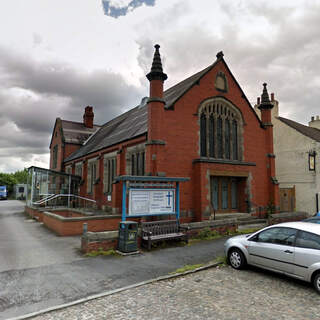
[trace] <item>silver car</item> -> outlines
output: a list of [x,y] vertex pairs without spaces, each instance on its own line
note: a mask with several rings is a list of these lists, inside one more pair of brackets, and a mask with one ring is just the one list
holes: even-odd
[[225,242],[224,248],[228,261],[233,268],[240,269],[249,264],[269,270],[285,274],[289,276],[309,282],[313,284],[317,292],[320,294],[320,225],[306,222],[289,222],[270,226],[249,235],[243,235],[232,237]]

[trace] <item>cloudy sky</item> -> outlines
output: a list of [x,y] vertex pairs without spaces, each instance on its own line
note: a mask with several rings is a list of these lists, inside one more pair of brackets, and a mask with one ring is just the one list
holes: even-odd
[[267,82],[269,91],[274,93],[280,104],[280,115],[307,124],[312,115],[320,115],[320,0],[276,0],[196,0],[5,0],[1,0],[0,5],[0,157],[0,172],[12,172],[33,165],[48,167],[49,142],[56,116],[69,120],[82,121],[84,107],[90,105],[94,107],[95,123],[102,124],[119,114],[139,104],[142,98],[148,94],[148,82],[144,75],[150,70],[154,43],[159,43],[165,71],[169,77],[165,84],[166,88],[209,65],[215,61],[217,52],[222,50],[226,61],[252,104],[261,93],[263,82]]

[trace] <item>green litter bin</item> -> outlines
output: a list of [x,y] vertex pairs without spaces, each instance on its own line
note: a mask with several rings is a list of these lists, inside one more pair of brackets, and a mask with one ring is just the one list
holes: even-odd
[[125,253],[127,253],[134,252],[138,250],[137,238],[138,232],[138,223],[133,221],[121,221],[119,225],[119,229],[118,250]]

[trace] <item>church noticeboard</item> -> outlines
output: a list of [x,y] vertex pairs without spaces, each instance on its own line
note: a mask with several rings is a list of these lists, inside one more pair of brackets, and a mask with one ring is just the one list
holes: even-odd
[[175,190],[171,189],[129,189],[129,216],[147,215],[150,214],[154,215],[157,214],[175,214]]

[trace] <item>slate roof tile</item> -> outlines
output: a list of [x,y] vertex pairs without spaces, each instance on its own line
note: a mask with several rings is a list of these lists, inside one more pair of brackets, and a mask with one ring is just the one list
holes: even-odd
[[306,136],[318,142],[320,142],[320,131],[319,129],[303,125],[299,123],[292,120],[287,119],[282,117],[277,117],[280,121],[286,124],[292,128],[296,130]]
[[[106,123],[79,149],[64,160],[65,162],[70,161],[111,146],[118,143],[122,142],[147,133],[148,129],[148,118],[147,105],[136,107],[126,112]],[[206,68],[182,81],[168,89],[164,92],[165,107],[168,108],[172,107],[177,100],[181,97],[209,71],[213,68],[217,61]]]
[[97,131],[100,127],[99,125],[95,125],[91,128],[85,127],[83,123],[65,120],[61,120],[63,132],[63,135],[66,143],[78,144],[82,145],[93,133]]

